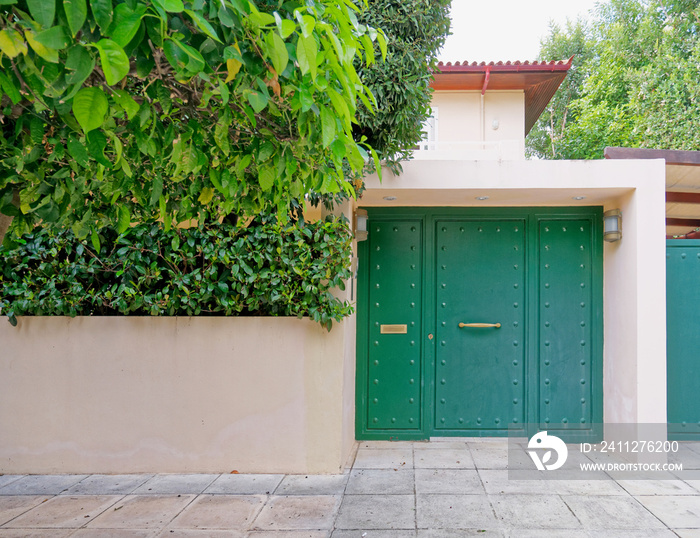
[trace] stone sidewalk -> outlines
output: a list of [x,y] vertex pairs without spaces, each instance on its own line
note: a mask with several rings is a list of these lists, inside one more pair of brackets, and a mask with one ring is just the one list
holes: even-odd
[[[243,474],[153,475],[108,475],[0,476],[0,537],[174,537],[294,538],[452,538],[471,536],[527,538],[666,537],[700,538],[700,481],[619,481],[611,480],[569,481],[508,481],[506,442],[492,439],[422,443],[361,442],[352,468],[340,475],[247,475]],[[700,469],[700,443],[682,443],[682,462],[693,469]]]

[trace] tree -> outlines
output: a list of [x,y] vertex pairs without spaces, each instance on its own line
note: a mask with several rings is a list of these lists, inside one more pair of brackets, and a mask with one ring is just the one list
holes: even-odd
[[[669,149],[700,149],[700,109],[698,80],[700,7],[698,0],[613,0],[599,5],[586,37],[591,51],[581,65],[581,78],[572,82],[578,86],[578,96],[567,107],[555,112],[556,121],[561,122],[564,115],[568,116],[557,143],[557,153],[547,154],[532,136],[527,140],[530,152],[541,157],[572,159],[602,158],[605,146],[647,147]],[[553,32],[543,44],[543,52],[556,41]],[[566,38],[573,37],[570,31]]]
[[228,214],[243,215],[277,212],[283,220],[292,204],[309,192],[354,194],[342,168],[361,171],[370,156],[378,157],[362,137],[354,141],[351,123],[359,103],[373,111],[373,96],[360,79],[353,63],[372,65],[377,47],[386,54],[384,33],[357,21],[358,8],[352,0],[294,0],[290,1],[214,0],[1,0],[0,4],[0,51],[2,102],[0,138],[0,214],[11,217],[14,233],[20,235],[39,222],[70,226],[78,238],[89,237],[99,251],[101,227],[110,225],[123,232],[134,222],[162,221],[165,228],[188,221],[213,222]]
[[394,0],[371,0],[360,14],[360,20],[364,23],[384,30],[388,41],[388,53],[385,61],[362,65],[357,65],[361,79],[372,91],[377,101],[376,110],[366,107],[359,107],[354,131],[358,140],[365,139],[389,165],[408,159],[422,138],[422,127],[430,112],[432,74],[437,66],[437,55],[449,33],[450,23],[449,14],[450,0],[405,0],[401,2]]
[[575,22],[567,21],[564,29],[554,23],[550,24],[550,32],[548,37],[542,41],[538,61],[548,61],[573,57],[572,64],[559,89],[547,106],[540,118],[528,135],[527,155],[553,160],[558,157],[561,143],[569,123],[576,120],[570,105],[580,98],[582,86],[586,73],[586,64],[592,54],[592,45],[586,20],[579,19]]

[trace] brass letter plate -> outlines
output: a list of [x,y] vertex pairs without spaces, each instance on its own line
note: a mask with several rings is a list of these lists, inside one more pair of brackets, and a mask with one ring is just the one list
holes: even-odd
[[400,325],[402,324],[395,324],[393,325],[380,325],[380,334],[407,334],[407,324]]

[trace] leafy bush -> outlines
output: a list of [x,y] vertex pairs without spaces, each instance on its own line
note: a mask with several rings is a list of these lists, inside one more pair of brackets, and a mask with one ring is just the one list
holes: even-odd
[[344,288],[344,280],[350,277],[351,241],[350,231],[343,221],[330,219],[310,224],[283,224],[268,218],[263,222],[254,221],[247,227],[223,224],[208,228],[172,229],[165,231],[158,224],[140,224],[119,235],[112,229],[103,230],[104,245],[98,254],[90,242],[77,239],[72,231],[59,232],[49,229],[39,229],[25,236],[15,248],[0,247],[0,309],[15,326],[17,315],[145,315],[164,316],[235,315],[308,316],[330,331],[333,320],[339,321],[352,312],[352,306],[331,295],[332,288]]

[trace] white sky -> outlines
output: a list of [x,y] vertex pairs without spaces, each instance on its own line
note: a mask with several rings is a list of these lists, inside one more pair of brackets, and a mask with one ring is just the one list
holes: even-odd
[[[452,22],[452,35],[448,39],[438,58],[442,61],[466,61],[470,62],[495,61],[535,60],[539,50],[540,39],[547,35],[550,19],[563,26],[567,18],[575,20],[579,14],[585,18],[589,18],[588,11],[596,5],[596,0],[452,0],[451,14]],[[566,58],[553,58],[547,60],[562,60]]]

